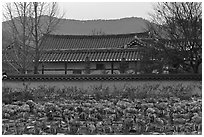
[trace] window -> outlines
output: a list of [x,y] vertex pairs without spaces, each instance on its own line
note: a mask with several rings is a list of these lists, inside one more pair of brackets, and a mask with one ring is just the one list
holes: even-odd
[[83,72],[80,70],[73,70],[73,74],[81,74]]
[[96,68],[97,70],[101,70],[105,69],[105,65],[103,64],[96,64]]

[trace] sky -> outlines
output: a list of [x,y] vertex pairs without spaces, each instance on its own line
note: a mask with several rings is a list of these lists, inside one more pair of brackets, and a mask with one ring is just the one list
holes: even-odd
[[85,20],[105,19],[116,19],[128,17],[141,17],[147,19],[149,19],[149,17],[148,13],[152,12],[153,4],[155,3],[147,2],[58,2],[59,10],[60,8],[60,13],[64,12],[64,18],[68,19]]
[[[60,0],[58,1],[60,9],[65,12],[65,14],[64,18],[70,19],[83,20],[105,19],[116,19],[128,17],[141,17],[145,19],[150,19],[150,16],[147,14],[153,12],[153,5],[156,4],[154,0],[83,0],[68,0],[68,2],[59,2]],[[181,2],[185,2],[190,1],[188,2],[197,1],[202,1],[200,0],[178,0]],[[156,2],[164,2],[164,0],[157,0]],[[172,2],[172,0],[165,0],[167,2]]]
[[[59,2],[57,1],[59,9],[58,13],[60,17],[64,12],[64,18],[68,19],[83,20],[89,20],[104,19],[108,20],[109,19],[118,19],[128,17],[140,17],[145,19],[149,19],[151,17],[147,14],[153,11],[153,2],[140,2],[132,1],[128,2],[120,1],[115,1],[109,2],[102,0],[104,1],[97,1],[99,0],[93,1],[82,1],[74,0],[78,2],[74,2],[72,1],[64,2]],[[8,2],[21,2],[19,1],[5,1],[3,0],[2,5],[3,5]],[[41,2],[52,2],[50,1],[40,1],[36,0],[36,1]]]
[[[86,20],[107,19],[116,19],[128,17],[139,17],[150,20],[150,17],[148,13],[152,13],[153,11],[153,5],[157,3],[151,0],[142,0],[142,2],[138,0],[67,0],[63,2],[61,1],[63,0],[58,0],[59,11],[59,15],[63,15],[61,14],[64,13],[64,18],[69,19],[82,20]],[[18,2],[23,1],[21,0],[1,0],[4,2],[2,3],[9,2]],[[41,2],[53,2],[50,0],[36,0],[34,1]],[[27,0],[25,1],[32,2],[33,2],[33,0]],[[161,2],[163,0],[157,0],[157,2]],[[168,1],[172,1],[170,0],[165,0]],[[191,0],[189,1],[193,1],[195,0]],[[187,1],[189,0],[184,0]]]

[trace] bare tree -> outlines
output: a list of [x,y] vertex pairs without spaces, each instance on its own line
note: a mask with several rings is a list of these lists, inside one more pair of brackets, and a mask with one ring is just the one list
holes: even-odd
[[154,45],[163,50],[165,55],[168,60],[174,67],[189,71],[191,69],[194,73],[198,73],[198,68],[202,61],[202,6],[202,2],[165,2],[159,3],[154,7],[154,13],[150,14],[152,18],[152,23],[147,25],[150,32],[152,38],[155,39]]
[[58,18],[57,19],[58,14],[57,13],[58,8],[56,2],[49,3],[43,2],[15,2],[13,3],[6,3],[4,12],[3,14],[5,18],[9,22],[8,24],[10,27],[10,33],[12,36],[11,44],[9,44],[5,51],[6,53],[4,54],[8,60],[7,59],[7,63],[20,73],[21,73],[25,74],[27,69],[34,67],[34,73],[37,74],[38,72],[39,61],[40,55],[40,44],[43,39],[43,34],[48,34],[54,31],[59,23],[61,18],[64,16],[62,15]]
[[28,68],[28,64],[27,56],[28,54],[26,48],[26,41],[29,42],[28,31],[26,31],[26,27],[25,23],[27,22],[26,13],[27,15],[27,9],[29,5],[29,4],[25,2],[23,3],[16,3],[10,4],[12,3],[7,3],[5,7],[4,17],[9,20],[8,24],[10,27],[10,32],[11,36],[10,43],[7,47],[4,55],[8,64],[14,68],[17,72],[21,73],[25,73],[26,68]]

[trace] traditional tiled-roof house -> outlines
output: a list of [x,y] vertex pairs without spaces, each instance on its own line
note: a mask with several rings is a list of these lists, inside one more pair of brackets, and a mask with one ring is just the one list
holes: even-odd
[[42,43],[41,44],[41,53],[39,70],[40,73],[49,74],[86,74],[84,73],[93,74],[117,74],[121,73],[121,62],[126,64],[126,73],[135,73],[139,72],[141,56],[140,56],[139,52],[135,46],[132,49],[132,45],[141,45],[138,40],[137,42],[137,37],[147,37],[148,31],[143,33],[120,34],[114,35],[45,35]]

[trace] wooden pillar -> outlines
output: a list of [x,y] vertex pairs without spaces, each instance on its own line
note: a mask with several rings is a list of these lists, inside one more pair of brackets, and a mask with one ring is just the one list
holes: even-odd
[[120,67],[119,67],[121,75],[122,74],[126,73],[126,72],[128,68],[128,61],[127,63],[126,58],[123,57],[120,63]]
[[137,73],[137,61],[135,61],[135,64],[134,69],[136,75]]
[[85,74],[90,74],[91,73],[90,68],[90,58],[87,56],[85,59]]
[[111,62],[111,74],[114,74],[114,64],[115,63]]
[[67,74],[67,62],[65,62],[65,74]]
[[140,61],[136,61],[135,64],[136,70],[135,68],[135,73],[142,71],[141,70],[141,62]]
[[42,64],[42,74],[44,74],[44,64]]

